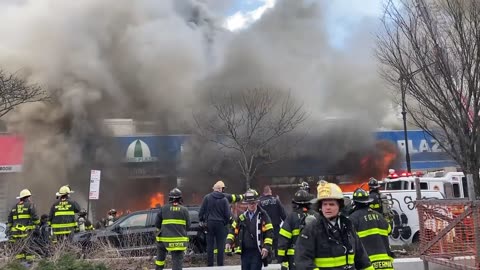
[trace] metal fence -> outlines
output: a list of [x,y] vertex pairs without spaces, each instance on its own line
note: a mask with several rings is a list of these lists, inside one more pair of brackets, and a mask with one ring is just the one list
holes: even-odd
[[[428,270],[428,262],[434,263],[447,266],[453,269],[480,269],[480,258],[479,254],[480,248],[480,201],[472,198],[451,200],[447,199],[435,199],[421,200],[421,194],[417,188],[417,197],[416,206],[418,211],[420,232],[419,251],[421,259],[424,260],[424,268]],[[473,181],[470,175],[469,184],[470,194],[474,194],[473,189]]]

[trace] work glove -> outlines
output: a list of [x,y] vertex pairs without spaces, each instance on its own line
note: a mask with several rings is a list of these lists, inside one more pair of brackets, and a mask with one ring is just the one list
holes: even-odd
[[289,265],[288,261],[284,261],[286,262],[282,262],[281,265],[281,270],[288,270],[289,269]]

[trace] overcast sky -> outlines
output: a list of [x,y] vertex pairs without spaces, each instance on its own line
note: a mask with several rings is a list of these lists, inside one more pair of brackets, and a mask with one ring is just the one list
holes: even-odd
[[[350,33],[349,29],[360,21],[366,18],[379,17],[381,14],[382,0],[336,0],[326,2],[328,11],[326,21],[331,39],[331,43],[337,47],[341,47],[345,39]],[[235,0],[233,5],[228,13],[229,16],[223,25],[232,31],[235,31],[247,27],[261,16],[268,8],[272,8],[275,4],[276,0]],[[312,1],[320,1],[318,0],[309,0]]]

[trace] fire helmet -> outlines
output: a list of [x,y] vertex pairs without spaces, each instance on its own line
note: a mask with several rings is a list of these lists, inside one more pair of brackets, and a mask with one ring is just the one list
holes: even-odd
[[301,189],[294,194],[294,198],[292,199],[292,203],[297,204],[309,204],[311,199],[311,197],[309,193],[305,190]]
[[116,215],[117,213],[116,209],[112,209],[114,208],[110,209],[108,212],[108,215]]
[[221,180],[218,181],[214,184],[213,189],[221,188],[225,188],[225,185],[223,181]]
[[180,189],[176,188],[172,189],[169,193],[169,201],[179,201],[182,197],[182,193]]
[[306,182],[302,182],[300,185],[300,189],[302,190],[309,191],[310,189],[309,184]]
[[357,203],[361,203],[366,204],[370,203],[373,199],[369,197],[369,193],[363,189],[362,188],[358,188],[354,191],[353,196],[353,201]]
[[87,210],[85,209],[81,209],[78,214],[80,217],[84,217],[87,216]]
[[61,187],[60,187],[59,191],[56,194],[56,196],[61,196],[71,194],[75,192],[73,191],[72,191],[69,185],[65,185]]
[[372,178],[369,179],[368,185],[370,189],[372,189],[380,187],[380,186],[377,179],[376,179],[372,177]]
[[22,199],[28,197],[30,197],[32,195],[29,189],[25,189],[21,190],[18,197],[15,198],[17,199]]
[[327,199],[343,200],[344,197],[341,188],[337,185],[333,183],[330,183],[324,180],[321,180],[317,188],[317,198],[319,201]]
[[244,202],[256,202],[258,200],[259,196],[258,192],[256,190],[252,189],[248,189],[245,193],[244,196]]

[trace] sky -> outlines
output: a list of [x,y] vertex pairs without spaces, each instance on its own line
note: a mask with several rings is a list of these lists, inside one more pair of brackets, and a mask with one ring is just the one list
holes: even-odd
[[[328,0],[326,14],[328,14],[326,20],[328,32],[331,39],[331,44],[337,47],[341,47],[350,33],[349,29],[353,27],[360,21],[366,18],[380,17],[382,8],[382,0]],[[253,22],[261,17],[264,12],[275,5],[276,0],[235,0],[231,8],[228,12],[228,17],[223,26],[232,31],[237,31],[249,26]],[[309,0],[311,1],[327,1],[325,0]],[[300,0],[291,0],[295,2]]]

